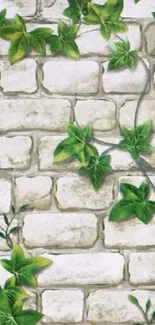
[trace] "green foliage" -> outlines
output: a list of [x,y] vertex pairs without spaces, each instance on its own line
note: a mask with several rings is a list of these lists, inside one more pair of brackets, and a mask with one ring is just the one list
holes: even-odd
[[[11,25],[11,21],[6,18],[6,11],[7,13],[6,9],[5,9],[1,11],[0,14],[0,29],[5,26],[7,25]],[[0,32],[0,36],[1,38],[1,34]]]
[[70,26],[65,23],[61,21],[58,24],[58,36],[54,35],[50,36],[49,40],[48,41],[50,45],[51,52],[53,55],[62,54],[68,57],[70,57],[74,59],[79,59],[80,57],[80,55],[78,47],[75,41],[75,39],[79,30],[79,27],[75,25]]
[[87,166],[89,163],[91,157],[94,157],[98,155],[97,149],[92,145],[89,143],[92,135],[92,130],[90,126],[87,126],[82,129],[77,127],[77,126],[71,124],[67,127],[67,131],[69,135],[69,137],[62,141],[57,147],[54,152],[54,162],[56,163],[73,157],[78,159],[83,166]]
[[74,24],[76,24],[81,20],[82,16],[84,16],[88,14],[88,3],[92,1],[90,0],[68,0],[69,6],[69,7],[64,10],[64,15],[68,17],[72,20]]
[[120,189],[123,195],[123,199],[117,202],[113,207],[110,213],[109,220],[112,221],[122,221],[134,216],[136,217],[145,224],[146,224],[151,220],[152,216],[152,215],[155,211],[155,202],[153,201],[147,201],[150,189],[149,188],[149,183],[145,180],[138,189],[135,185],[127,184],[123,184],[125,183],[120,184]]
[[91,157],[89,162],[87,166],[84,167],[84,166],[79,169],[79,173],[82,174],[86,174],[90,179],[92,183],[94,190],[97,191],[99,190],[104,180],[106,174],[112,172],[112,168],[110,165],[110,158],[112,158],[108,155],[109,156],[99,156],[99,154],[95,157]]
[[154,19],[155,17],[155,12],[152,12],[152,15]]
[[35,286],[37,285],[37,281],[34,275],[37,272],[43,268],[53,263],[52,262],[52,261],[46,258],[40,257],[35,257],[25,258],[24,253],[21,247],[18,244],[13,247],[11,256],[11,260],[3,259],[1,261],[2,264],[5,269],[9,272],[13,274],[16,280],[16,284],[21,285],[21,284],[31,286]]
[[20,307],[18,308],[11,308],[10,303],[9,305],[9,300],[4,290],[1,290],[0,293],[0,324],[3,325],[7,325],[5,324],[12,325],[34,325],[39,321],[41,320],[43,315],[40,313],[36,311],[30,310],[32,309],[22,311]]
[[[138,300],[135,296],[129,295],[129,299],[131,302],[132,303],[136,306],[137,306],[137,307],[141,313],[144,319],[144,323],[148,325],[152,325],[154,323],[155,317],[155,310],[151,313],[150,320],[148,316],[148,311],[150,310],[151,306],[151,301],[149,298],[145,305],[145,309],[141,306]],[[143,323],[137,323],[134,325],[143,325]]]
[[5,27],[0,28],[0,36],[4,39],[10,41],[11,43],[9,51],[9,59],[11,64],[15,63],[16,62],[22,58],[28,53],[31,48],[35,50],[37,52],[43,54],[45,54],[46,50],[46,42],[53,32],[53,30],[49,28],[38,28],[30,32],[27,32],[26,26],[24,21],[22,17],[20,15],[16,14],[15,19],[13,24],[4,26]]
[[84,19],[87,23],[92,24],[100,24],[100,28],[101,34],[106,40],[110,39],[112,33],[114,32],[118,33],[127,31],[127,26],[125,22],[124,22],[120,19],[120,15],[123,9],[123,0],[108,0],[105,5],[101,5],[90,3],[88,5],[88,15],[84,17]]
[[130,45],[129,41],[124,41],[120,42],[116,42],[114,45],[114,48],[112,56],[110,59],[108,66],[108,70],[117,70],[121,68],[129,67],[130,69],[134,69],[136,66],[137,62],[137,58],[139,54],[139,52],[137,51],[130,51]]
[[140,1],[142,0],[134,0],[136,4]]
[[134,160],[137,160],[139,157],[140,153],[149,153],[152,151],[152,147],[148,142],[149,138],[151,134],[151,123],[152,122],[148,121],[143,124],[139,126],[138,126],[132,130],[127,130],[129,129],[123,128],[121,129],[121,133],[124,138],[119,144],[119,147],[126,150],[130,153]]

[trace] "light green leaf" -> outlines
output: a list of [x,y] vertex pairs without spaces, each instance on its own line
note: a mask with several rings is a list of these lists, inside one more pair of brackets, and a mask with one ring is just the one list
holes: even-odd
[[88,3],[92,0],[68,0],[69,6],[69,7],[64,10],[64,15],[70,18],[73,22],[73,24],[77,24],[80,20],[83,15],[87,15],[88,13]]
[[70,26],[65,23],[61,21],[59,21],[58,26],[58,36],[54,35],[50,36],[48,40],[49,45],[50,43],[50,48],[53,55],[62,54],[65,56],[70,57],[74,59],[79,59],[80,55],[78,47],[75,41],[79,28],[78,26]]
[[131,295],[129,295],[129,299],[134,305],[139,306],[139,302],[137,298]]
[[16,14],[15,19],[15,24],[19,30],[24,32],[25,30],[26,32],[26,26],[24,21],[22,17],[18,14]]
[[11,64],[15,63],[16,62],[25,56],[28,51],[29,47],[29,40],[27,36],[27,35],[22,33],[22,34],[11,43],[9,51],[9,60]]
[[130,51],[130,43],[128,42],[123,41],[121,42],[117,42],[114,44],[114,48],[113,53],[108,65],[108,69],[109,71],[113,70],[117,70],[121,68],[130,67],[128,68],[133,69],[135,68],[137,63],[137,59],[139,52],[137,51]]

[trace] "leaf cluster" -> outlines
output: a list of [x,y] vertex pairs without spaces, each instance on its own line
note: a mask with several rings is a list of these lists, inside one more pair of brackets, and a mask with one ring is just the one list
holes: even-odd
[[113,70],[117,70],[121,68],[124,68],[129,67],[130,69],[134,69],[136,66],[139,53],[138,51],[130,51],[130,45],[129,41],[123,41],[114,43],[114,47],[113,52],[108,65],[108,69],[109,71]]
[[100,156],[96,148],[90,142],[92,138],[92,128],[89,126],[82,128],[76,126],[72,124],[68,124],[67,130],[69,137],[62,141],[56,148],[54,152],[54,162],[57,163],[66,160],[70,158],[77,158],[79,162],[80,162],[82,166],[79,170],[79,174],[80,173],[87,175],[90,179],[92,183],[93,187],[96,191],[100,188],[104,180],[106,174],[112,171],[110,164],[110,156]]
[[[144,319],[144,322],[148,325],[152,325],[154,323],[155,319],[155,310],[153,310],[152,314],[151,312],[150,320],[148,314],[148,313],[150,310],[152,303],[151,305],[151,301],[152,300],[148,299],[145,305],[145,308],[143,308],[140,304],[138,300],[135,296],[131,295],[129,295],[129,299],[131,303],[135,305],[140,311]],[[136,323],[138,324],[134,324],[137,325],[143,325],[143,323]]]
[[4,286],[4,289],[0,288],[0,324],[3,325],[9,324],[10,325],[34,325],[40,321],[43,315],[36,311],[30,309],[26,310],[23,310],[23,305],[24,301],[28,296],[24,289],[20,285],[33,286],[37,286],[37,281],[35,276],[36,272],[38,272],[43,268],[48,266],[53,262],[47,258],[39,257],[33,257],[25,258],[24,253],[21,247],[17,243],[12,249],[11,260],[6,259],[2,259],[1,262],[2,265],[8,272],[13,274],[13,276],[7,280]]

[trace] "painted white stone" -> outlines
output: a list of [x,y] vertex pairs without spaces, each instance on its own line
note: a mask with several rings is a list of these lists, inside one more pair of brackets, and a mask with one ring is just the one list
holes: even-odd
[[137,253],[131,253],[130,256],[129,268],[130,278],[130,282],[137,285],[140,284],[154,284],[155,282],[155,253],[153,252],[141,252]]
[[36,9],[36,0],[0,0],[0,7],[3,8],[7,9],[7,17],[10,18],[14,18],[14,17],[16,13],[20,14],[20,15],[25,17],[26,16],[31,16],[35,15]]
[[0,182],[0,213],[8,213],[10,209],[11,203],[11,183],[8,181],[1,179]]
[[84,298],[84,293],[78,290],[48,290],[43,292],[42,298],[43,314],[45,315],[43,319],[44,324],[45,323],[51,323],[49,322],[57,323],[59,322],[68,323],[70,322],[77,323],[82,321],[83,310]]

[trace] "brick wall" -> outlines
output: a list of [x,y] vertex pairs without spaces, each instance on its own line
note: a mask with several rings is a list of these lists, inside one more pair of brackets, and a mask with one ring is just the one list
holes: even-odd
[[[142,321],[140,313],[128,300],[128,294],[132,292],[143,305],[149,297],[155,306],[155,218],[147,227],[136,219],[121,223],[109,223],[108,218],[110,209],[119,196],[118,189],[120,181],[140,185],[142,178],[141,172],[137,171],[129,155],[116,149],[112,154],[112,166],[115,171],[113,175],[108,177],[100,191],[95,193],[89,181],[76,173],[77,162],[65,163],[57,165],[53,164],[52,154],[57,144],[66,136],[65,131],[66,124],[75,120],[82,126],[88,123],[92,125],[96,136],[102,139],[117,143],[120,138],[118,123],[129,128],[133,126],[134,113],[139,95],[143,89],[147,79],[147,71],[142,60],[139,59],[136,69],[132,72],[127,69],[115,72],[106,72],[107,61],[111,51],[111,44],[117,39],[114,35],[107,43],[100,35],[98,26],[86,26],[82,24],[77,41],[81,54],[81,61],[75,61],[61,57],[51,58],[48,48],[46,58],[33,53],[27,58],[12,66],[7,62],[8,43],[0,39],[0,52],[1,58],[0,75],[0,214],[0,224],[3,225],[2,212],[9,213],[11,201],[17,208],[27,203],[30,209],[20,214],[15,222],[22,227],[17,239],[26,252],[32,255],[45,255],[55,262],[38,276],[39,288],[30,291],[31,295],[25,306],[35,306],[45,314],[42,323],[75,324],[133,323]],[[143,0],[135,6],[133,0],[124,0],[125,6],[122,16],[127,18],[128,32],[120,35],[124,39],[128,37],[132,49],[142,51],[142,56],[151,72],[154,61],[153,56],[155,28],[151,14],[155,9],[154,0]],[[56,22],[63,17],[62,12],[67,6],[67,0],[15,0],[0,0],[0,6],[8,9],[8,16],[13,18],[15,11],[23,15],[29,29],[39,25],[43,26],[47,25],[56,30]],[[142,105],[138,121],[141,123],[151,118],[155,132],[155,103],[154,82],[152,78]],[[0,240],[0,256],[9,256],[6,245]],[[0,266],[0,277],[3,282],[8,275]],[[155,166],[155,151],[150,157],[151,164]],[[96,3],[104,4],[105,0],[95,0]],[[103,147],[98,145],[98,149],[103,151]],[[154,185],[155,177],[151,174]],[[152,136],[152,145],[155,141]],[[155,199],[153,192],[151,198]]]

